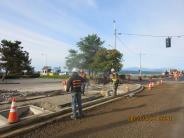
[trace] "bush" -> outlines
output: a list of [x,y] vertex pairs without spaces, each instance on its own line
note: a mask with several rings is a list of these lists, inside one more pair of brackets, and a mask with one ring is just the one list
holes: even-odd
[[55,74],[51,76],[47,75],[48,76],[41,76],[39,77],[49,79],[49,78],[52,79],[50,78],[55,79],[68,79],[69,77],[69,75],[60,75],[62,76],[58,75]]
[[[4,78],[7,79],[13,79],[26,78],[39,78],[40,76],[40,74],[39,73],[36,73],[27,75],[17,74],[9,74]],[[0,74],[0,78],[2,78],[3,74]]]
[[21,77],[21,75],[19,74],[9,74],[4,78],[9,79],[17,79]]

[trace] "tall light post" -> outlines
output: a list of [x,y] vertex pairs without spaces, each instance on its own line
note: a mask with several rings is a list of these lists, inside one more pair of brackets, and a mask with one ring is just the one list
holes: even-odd
[[117,35],[121,35],[121,33],[117,33],[116,25],[116,21],[114,20],[113,19],[114,29],[114,49],[116,49],[116,41]]
[[142,55],[145,55],[145,53],[142,53],[140,49],[139,58],[139,76],[142,77]]
[[43,53],[40,54],[44,57],[44,66],[47,66],[47,54]]

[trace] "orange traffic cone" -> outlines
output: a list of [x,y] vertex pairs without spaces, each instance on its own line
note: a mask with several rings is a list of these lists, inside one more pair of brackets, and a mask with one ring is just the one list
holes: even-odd
[[148,89],[151,90],[152,85],[151,87],[151,81],[148,85]]
[[152,81],[151,86],[154,87],[154,82],[153,83]]
[[128,85],[126,85],[126,86],[126,90],[128,93],[129,89]]
[[161,86],[163,83],[162,79],[160,82]]
[[16,101],[15,98],[12,98],[12,102],[9,114],[8,119],[9,124],[10,123],[14,123],[18,121],[18,117],[16,109],[15,102]]

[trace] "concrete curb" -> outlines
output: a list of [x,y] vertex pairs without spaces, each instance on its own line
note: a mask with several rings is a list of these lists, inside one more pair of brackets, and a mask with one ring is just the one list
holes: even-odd
[[[40,127],[41,126],[48,124],[61,119],[69,117],[71,114],[71,106],[60,111],[47,114],[48,115],[43,114],[35,117],[33,118],[28,119],[30,120],[25,120],[18,123],[6,126],[7,127],[0,128],[0,133],[3,135],[0,135],[3,138],[9,138],[19,135],[17,134],[22,134],[29,131],[33,130]],[[119,95],[116,97],[110,97],[94,100],[96,101],[87,102],[83,104],[83,110],[86,111],[102,105],[118,100],[124,97],[124,96],[128,96],[133,93],[134,94],[141,92],[144,88],[141,84],[134,89],[135,90],[130,91],[127,93]],[[10,131],[11,129],[11,133]],[[17,129],[18,128],[20,129]]]

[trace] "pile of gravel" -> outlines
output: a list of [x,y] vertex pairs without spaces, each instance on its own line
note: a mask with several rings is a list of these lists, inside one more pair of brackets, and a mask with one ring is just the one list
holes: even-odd
[[35,105],[40,107],[45,110],[45,109],[48,110],[55,112],[56,111],[60,110],[60,107],[50,102],[39,102],[41,103],[36,103]]
[[25,96],[18,91],[16,90],[0,90],[0,102],[5,102],[10,100],[8,99],[11,99],[13,97],[23,97]]

